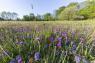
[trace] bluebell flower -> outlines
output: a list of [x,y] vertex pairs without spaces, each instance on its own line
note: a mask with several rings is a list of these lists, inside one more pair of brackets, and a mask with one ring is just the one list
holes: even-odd
[[75,43],[72,45],[72,50],[76,50],[77,47]]
[[54,42],[54,38],[52,37],[49,38],[50,42]]
[[16,44],[20,45],[24,45],[26,43],[24,42],[20,41],[22,42],[16,42]]
[[67,32],[63,32],[60,34],[64,37],[68,36],[67,35]]
[[70,44],[70,40],[66,40],[66,46],[69,46]]
[[19,63],[23,63],[21,55],[17,55],[16,58],[17,62]]
[[17,63],[16,59],[14,58],[8,63]]
[[71,48],[71,52],[74,54],[76,54],[76,50],[77,46],[75,43],[73,43]]
[[40,60],[40,52],[36,52],[34,55],[35,62],[36,61]]
[[57,38],[58,42],[62,42],[62,37],[59,37]]
[[59,42],[55,45],[59,48],[61,48],[62,44],[63,43]]
[[50,38],[49,36],[49,41],[52,42],[54,42],[55,38],[55,34],[51,34]]

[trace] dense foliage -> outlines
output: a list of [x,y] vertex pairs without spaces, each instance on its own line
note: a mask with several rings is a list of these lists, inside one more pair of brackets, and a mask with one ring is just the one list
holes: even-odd
[[76,7],[77,3],[72,3],[70,4],[60,13],[58,17],[60,21],[61,20],[70,20],[74,19],[75,15],[76,17],[76,11],[77,13]]
[[83,15],[86,19],[93,18],[95,18],[95,2],[90,2],[87,7],[84,8],[79,11],[79,15]]

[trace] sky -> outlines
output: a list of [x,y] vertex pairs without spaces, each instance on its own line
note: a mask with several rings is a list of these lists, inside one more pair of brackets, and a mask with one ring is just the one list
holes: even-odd
[[18,13],[19,17],[23,18],[21,17],[24,15],[26,15],[30,13],[34,13],[35,15],[39,14],[42,15],[48,12],[53,13],[54,11],[55,10],[64,5],[65,6],[66,6],[70,3],[73,2],[81,2],[85,0],[0,0],[0,12],[4,11],[9,12],[14,12]]

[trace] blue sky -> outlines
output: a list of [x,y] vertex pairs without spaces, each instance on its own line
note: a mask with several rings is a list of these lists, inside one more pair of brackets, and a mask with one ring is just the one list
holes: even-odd
[[[54,11],[55,10],[59,8],[59,7],[64,5],[65,6],[69,4],[71,2],[81,2],[85,0],[0,0],[0,12],[5,11],[14,12],[18,13],[21,18],[22,16],[30,13],[34,13],[35,15],[40,14],[42,15],[43,14],[47,12],[53,13]],[[33,8],[32,10],[32,6],[33,4]]]

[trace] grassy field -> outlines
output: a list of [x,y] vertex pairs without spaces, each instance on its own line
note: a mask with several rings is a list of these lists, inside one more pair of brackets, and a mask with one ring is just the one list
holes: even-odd
[[95,21],[93,20],[89,20],[85,21],[51,21],[47,22],[47,21],[36,22],[36,21],[30,22],[22,21],[24,22],[18,21],[1,21],[0,24],[0,63],[90,63],[95,60],[95,35]]

